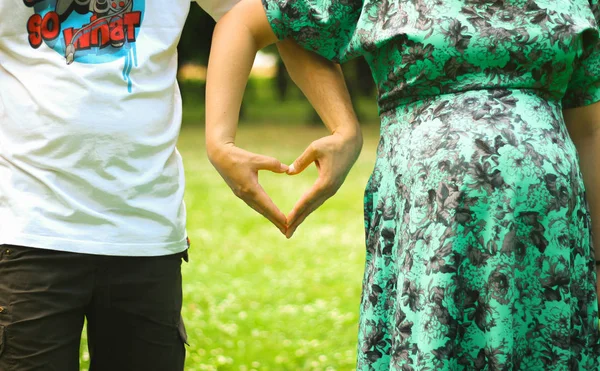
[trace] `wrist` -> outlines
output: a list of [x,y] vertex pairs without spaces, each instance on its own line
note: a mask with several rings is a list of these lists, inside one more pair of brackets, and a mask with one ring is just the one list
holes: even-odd
[[332,135],[337,135],[344,139],[345,141],[352,142],[362,145],[363,138],[362,137],[362,133],[358,124],[353,125],[348,125],[336,128],[332,131]]
[[211,163],[220,162],[222,161],[224,157],[227,157],[229,152],[230,148],[234,146],[235,144],[231,142],[215,141],[207,141],[206,146],[207,155]]

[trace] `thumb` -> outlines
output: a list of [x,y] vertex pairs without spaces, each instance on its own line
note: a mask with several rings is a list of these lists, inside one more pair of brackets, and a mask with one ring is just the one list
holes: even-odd
[[295,175],[300,173],[304,170],[317,159],[317,152],[315,148],[314,143],[311,143],[308,147],[294,162],[289,168],[287,174],[291,175]]
[[288,171],[289,167],[278,160],[274,158],[266,156],[257,155],[253,161],[256,166],[257,170],[268,170],[277,173],[284,173]]

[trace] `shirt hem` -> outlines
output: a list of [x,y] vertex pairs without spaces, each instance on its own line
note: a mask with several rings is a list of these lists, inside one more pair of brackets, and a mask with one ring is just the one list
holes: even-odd
[[93,255],[112,256],[146,257],[171,255],[183,252],[188,248],[188,242],[187,237],[175,242],[155,243],[148,244],[140,243],[109,243],[94,241],[86,241],[44,236],[34,236],[21,234],[13,236],[2,236],[0,239],[0,245],[11,245],[42,249],[58,251]]

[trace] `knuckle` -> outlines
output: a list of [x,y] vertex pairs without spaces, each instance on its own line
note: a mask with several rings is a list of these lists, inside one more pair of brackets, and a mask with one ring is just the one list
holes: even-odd
[[317,192],[322,194],[323,193],[327,191],[328,187],[328,182],[326,181],[319,182],[321,183],[315,185],[315,189]]
[[322,191],[322,195],[327,198],[328,198],[332,197],[335,193],[335,191],[331,188],[326,188]]
[[270,158],[260,155],[254,155],[251,160],[253,164],[254,163],[261,163],[270,162]]
[[332,190],[331,188],[327,194],[328,198],[332,197],[337,194],[338,188],[332,188]]
[[248,163],[244,166],[247,167],[249,169],[253,170],[258,168],[259,167],[260,167],[261,162],[259,158],[258,157],[254,157],[250,159],[249,159]]
[[243,198],[248,198],[252,196],[255,193],[253,188],[249,186],[245,185],[241,186],[239,186],[236,190],[235,194],[239,197],[245,199]]
[[242,198],[242,194],[240,189],[238,188],[233,188],[232,190],[235,196],[239,198]]
[[336,194],[339,188],[336,182],[331,180],[324,182],[321,188],[321,193],[328,197],[331,197]]
[[321,187],[322,191],[328,191],[331,189],[335,187],[335,181],[334,181],[331,179],[326,179],[321,183]]
[[321,150],[320,146],[316,143],[314,142],[309,145],[309,147],[310,149],[313,154],[318,157],[319,156],[320,156],[322,151]]

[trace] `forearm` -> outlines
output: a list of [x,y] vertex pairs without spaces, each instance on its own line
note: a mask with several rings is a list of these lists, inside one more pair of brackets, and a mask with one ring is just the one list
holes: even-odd
[[206,132],[207,150],[210,156],[215,152],[215,148],[224,144],[234,144],[241,104],[248,79],[257,51],[268,44],[277,41],[269,27],[262,8],[257,9],[254,1],[243,1],[236,6],[218,22],[214,32],[210,59],[208,68],[206,110]]
[[304,193],[287,217],[288,224],[287,237],[291,238],[300,224],[316,209],[337,192],[359,155],[362,148],[362,136],[340,66],[331,62],[313,53],[306,51],[290,40],[286,40],[278,44],[280,52],[292,79],[303,92],[318,113],[332,134],[312,142],[307,148],[294,162],[289,168],[288,174],[293,175],[302,172],[312,163],[316,163],[319,176],[312,187]]
[[286,217],[276,206],[258,182],[258,171],[266,170],[278,173],[285,173],[290,168],[274,158],[249,152],[235,146],[235,140],[240,108],[244,92],[252,65],[257,51],[269,43],[273,43],[277,40],[268,23],[260,1],[256,0],[243,0],[220,20],[215,30],[208,71],[207,88],[206,138],[208,155],[211,162],[235,194],[248,205],[267,218],[283,233],[287,233]]
[[333,133],[340,132],[350,136],[355,136],[357,140],[363,142],[357,118],[353,109],[349,93],[340,66],[302,48],[291,40],[285,40],[277,44],[280,54],[294,83],[299,87],[322,119],[327,128]]

